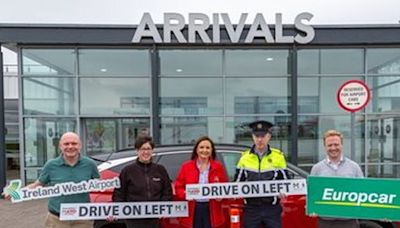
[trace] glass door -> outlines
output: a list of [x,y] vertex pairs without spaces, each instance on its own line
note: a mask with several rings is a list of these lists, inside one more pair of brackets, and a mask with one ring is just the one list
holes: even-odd
[[369,136],[370,134],[369,143],[369,151],[367,159],[369,164],[368,167],[368,176],[379,177],[386,177],[390,178],[395,177],[399,177],[400,160],[399,151],[400,143],[398,139],[398,130],[400,127],[400,118],[396,115],[377,115],[368,117]]
[[149,118],[88,118],[83,120],[83,130],[84,148],[88,155],[105,154],[123,149],[129,147],[133,147],[136,137],[141,134],[150,135],[150,122]]

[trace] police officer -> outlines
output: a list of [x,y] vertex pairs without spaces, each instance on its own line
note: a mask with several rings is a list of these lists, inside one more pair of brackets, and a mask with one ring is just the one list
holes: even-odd
[[[272,135],[271,131],[272,123],[265,121],[256,121],[248,124],[252,131],[253,146],[248,150],[244,151],[237,165],[235,177],[236,181],[261,181],[270,180],[287,179],[286,167],[287,167],[285,158],[283,154],[280,150],[270,147],[269,142]],[[259,198],[245,198],[244,217],[244,227],[249,228],[258,228],[262,225],[268,228],[281,228],[281,216],[282,208],[279,202],[281,197],[261,197]]]

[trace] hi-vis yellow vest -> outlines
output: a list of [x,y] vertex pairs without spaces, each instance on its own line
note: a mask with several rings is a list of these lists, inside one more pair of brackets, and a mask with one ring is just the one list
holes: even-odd
[[237,165],[236,170],[236,181],[248,181],[269,180],[288,179],[285,170],[287,167],[286,161],[283,153],[279,150],[271,147],[269,153],[264,154],[260,160],[259,156],[251,150],[244,151]]

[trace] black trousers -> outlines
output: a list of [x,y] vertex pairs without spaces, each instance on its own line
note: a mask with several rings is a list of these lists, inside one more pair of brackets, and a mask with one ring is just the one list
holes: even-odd
[[244,210],[244,227],[247,228],[258,228],[262,227],[271,228],[280,228],[282,227],[281,222],[281,218],[282,208],[280,204],[274,205],[263,204],[261,205],[250,205],[246,204]]
[[195,209],[195,211],[193,225],[194,228],[211,228],[210,213],[209,207],[209,203],[207,202],[196,202]]
[[160,227],[159,223],[159,219],[127,219],[129,220],[125,220],[125,222],[126,228],[158,228]]
[[339,220],[330,220],[319,218],[318,221],[318,227],[321,228],[359,228],[359,225],[358,220],[353,219]]

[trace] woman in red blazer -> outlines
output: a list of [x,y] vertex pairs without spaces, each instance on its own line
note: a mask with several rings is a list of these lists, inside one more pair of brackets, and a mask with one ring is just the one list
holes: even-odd
[[[213,142],[209,137],[205,136],[199,138],[196,142],[192,153],[191,160],[185,162],[181,167],[176,179],[175,183],[176,197],[180,200],[186,200],[186,196],[185,192],[186,184],[202,184],[220,182],[227,182],[228,178],[222,164],[215,160],[216,156],[216,150]],[[206,228],[223,227],[225,224],[225,220],[222,208],[222,203],[220,199],[212,199],[208,200],[195,201],[193,200],[189,201],[189,217],[179,218],[181,227]]]

